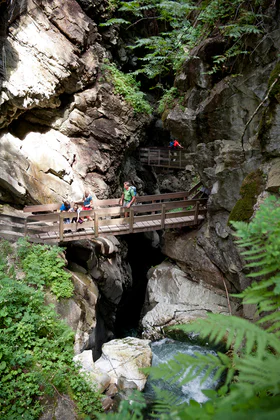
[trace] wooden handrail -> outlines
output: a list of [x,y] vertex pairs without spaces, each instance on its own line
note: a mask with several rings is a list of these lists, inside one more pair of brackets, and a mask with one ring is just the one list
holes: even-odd
[[[172,193],[158,194],[141,196],[137,196],[137,204],[146,202],[151,201],[164,201],[168,200],[173,199],[187,198],[203,184],[200,182],[194,186],[189,192],[184,191]],[[52,212],[61,208],[61,204],[57,203],[50,204],[46,204],[29,206],[24,207],[23,211],[29,213]],[[118,206],[119,198],[115,198],[111,199],[98,200],[98,199],[93,200],[93,206],[95,209],[98,207]]]
[[[115,235],[143,231],[162,229],[170,227],[197,225],[204,217],[206,213],[205,206],[207,202],[207,198],[194,198],[193,196],[199,189],[202,183],[198,182],[189,192],[185,191],[171,193],[150,195],[146,196],[137,196],[137,202],[132,208],[127,209],[119,205],[119,198],[100,200],[93,200],[93,209],[78,213],[72,212],[56,212],[61,204],[51,204],[31,206],[26,206],[24,211],[29,213],[25,222],[24,235],[36,238],[41,237],[42,241],[46,240],[50,237],[57,238],[60,242],[66,240],[71,240],[67,231],[70,229],[73,236],[86,238],[87,237],[97,237],[107,232]],[[65,224],[64,219],[71,219],[79,217],[83,219],[90,215],[93,221],[87,221],[83,226],[77,223]],[[129,212],[129,217],[124,217],[125,212]],[[79,233],[82,226],[82,233]]]

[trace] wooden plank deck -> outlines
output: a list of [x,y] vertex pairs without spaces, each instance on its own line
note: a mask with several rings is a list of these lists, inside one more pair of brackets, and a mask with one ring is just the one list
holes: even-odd
[[[58,205],[50,204],[25,207],[24,211],[30,213],[27,217],[21,218],[4,215],[0,215],[0,237],[10,238],[23,236],[27,236],[30,242],[55,244],[84,239],[96,239],[103,236],[122,235],[158,230],[190,226],[194,227],[204,219],[207,211],[206,207],[207,199],[200,198],[196,199],[186,199],[191,195],[196,193],[201,184],[199,183],[188,192],[162,194],[141,197],[141,201],[129,209],[125,209],[116,204],[116,199],[104,200],[98,208],[88,211],[80,211],[80,217],[92,216],[92,222],[85,219],[84,223],[65,223],[65,219],[78,217],[77,213],[71,212],[52,212]],[[128,210],[129,216],[124,218],[124,214]],[[34,209],[36,214],[31,213]]]
[[[100,226],[96,234],[92,226],[87,227],[87,222],[80,226],[84,226],[77,230],[69,225],[64,225],[65,230],[71,230],[71,232],[64,233],[62,242],[66,242],[84,239],[96,238],[100,236],[123,235],[131,233],[139,233],[148,231],[161,230],[162,228],[160,219],[157,220],[135,221],[132,227],[132,232],[130,230],[129,223],[116,225],[109,224]],[[186,216],[182,217],[173,217],[166,220],[164,228],[178,228],[188,226],[194,226],[194,216]],[[36,233],[29,237],[30,241],[49,243],[56,243],[61,242],[58,232],[49,231],[49,232]],[[199,224],[204,219],[204,215],[199,215],[198,219]]]

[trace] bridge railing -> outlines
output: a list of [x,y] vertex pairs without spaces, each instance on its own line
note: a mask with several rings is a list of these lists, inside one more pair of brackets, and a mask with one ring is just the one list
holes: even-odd
[[172,150],[169,148],[151,147],[146,148],[139,148],[139,159],[142,164],[146,165],[164,167],[177,169],[181,169],[185,167],[189,162],[185,157],[186,153],[183,149]]
[[[104,228],[113,227],[117,228],[114,234],[118,234],[118,228],[127,227],[129,232],[134,232],[134,227],[139,226],[145,222],[154,223],[159,220],[158,229],[164,229],[168,224],[171,219],[188,216],[192,218],[189,224],[198,225],[199,215],[206,215],[206,206],[207,199],[194,199],[188,200],[183,199],[175,201],[163,202],[145,204],[136,204],[129,209],[119,206],[103,208],[87,211],[81,211],[79,215],[82,219],[89,215],[93,220],[87,221],[82,224],[76,223],[65,223],[65,219],[72,219],[79,216],[74,212],[69,212],[29,215],[26,219],[24,232],[25,236],[33,237],[37,234],[47,233],[45,234],[56,233],[61,241],[63,241],[66,231],[70,230],[74,233],[79,230],[92,228],[95,237],[99,236]],[[128,213],[128,217],[125,217],[125,213]]]
[[[133,232],[136,225],[145,222],[151,222],[160,221],[160,229],[164,229],[167,225],[168,220],[180,217],[182,218],[186,216],[193,217],[192,225],[198,225],[198,215],[205,215],[207,211],[205,207],[208,199],[196,199],[194,200],[184,200],[173,202],[156,203],[143,205],[133,205],[130,209],[122,208],[109,208],[95,211],[95,220],[94,224],[95,228],[95,233],[97,234],[102,226],[116,225],[120,226],[124,224],[129,225],[129,232]],[[129,213],[128,217],[124,217],[122,216],[125,211]],[[111,218],[118,216],[120,218]]]
[[[202,182],[198,182],[197,184],[192,187],[190,191],[186,192],[186,191],[170,193],[158,194],[139,196],[136,197],[137,204],[152,202],[162,202],[166,201],[175,200],[186,199],[193,196],[199,189],[202,185]],[[45,213],[54,212],[60,209],[62,203],[52,203],[48,204],[39,204],[35,205],[25,206],[23,210],[26,213]],[[101,200],[97,199],[93,199],[93,208],[102,207],[113,207],[119,205],[119,198],[113,198],[111,199],[103,199]],[[82,201],[76,201],[71,203],[71,207],[74,203],[78,204],[82,204]]]

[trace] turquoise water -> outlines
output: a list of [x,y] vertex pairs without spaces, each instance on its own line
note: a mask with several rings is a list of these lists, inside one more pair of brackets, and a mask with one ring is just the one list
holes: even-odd
[[[213,380],[214,373],[201,385],[200,381],[204,375],[202,371],[195,379],[185,385],[181,385],[177,383],[173,384],[169,382],[161,380],[154,380],[148,379],[144,392],[145,395],[148,400],[152,401],[154,396],[153,385],[165,390],[167,390],[175,394],[178,398],[178,403],[188,402],[192,399],[200,403],[206,402],[208,398],[202,392],[203,389],[216,389],[220,382]],[[151,346],[153,354],[152,366],[157,366],[162,363],[166,363],[176,355],[176,354],[181,353],[192,355],[196,353],[217,355],[215,351],[207,347],[203,347],[198,345],[194,345],[166,338],[152,343]]]

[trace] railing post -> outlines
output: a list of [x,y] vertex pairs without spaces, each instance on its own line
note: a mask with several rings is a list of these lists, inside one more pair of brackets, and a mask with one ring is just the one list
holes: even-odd
[[164,229],[165,225],[166,208],[166,205],[164,204],[162,204],[161,217],[161,229]]
[[134,210],[130,208],[129,223],[129,232],[132,233],[133,231],[134,215]]
[[168,153],[169,151],[168,162],[168,167],[170,167],[171,157],[171,151],[170,149],[169,149]]
[[197,200],[195,207],[194,223],[194,225],[197,225],[198,221],[198,217],[199,211],[200,202],[198,201]]
[[64,227],[63,218],[66,217],[62,214],[64,213],[59,213],[59,238],[61,242],[63,239],[63,233]]
[[[156,200],[152,200],[152,204],[155,204],[156,202]],[[156,212],[154,211],[152,211],[151,214],[156,214]]]
[[182,152],[180,149],[179,160],[179,166],[181,169],[182,164],[181,166],[182,158],[181,160]]
[[95,211],[94,216],[94,236],[97,237],[98,237],[98,221],[99,215],[97,211]]
[[25,218],[24,231],[24,237],[28,236],[27,235],[27,225],[28,215],[26,219]]

